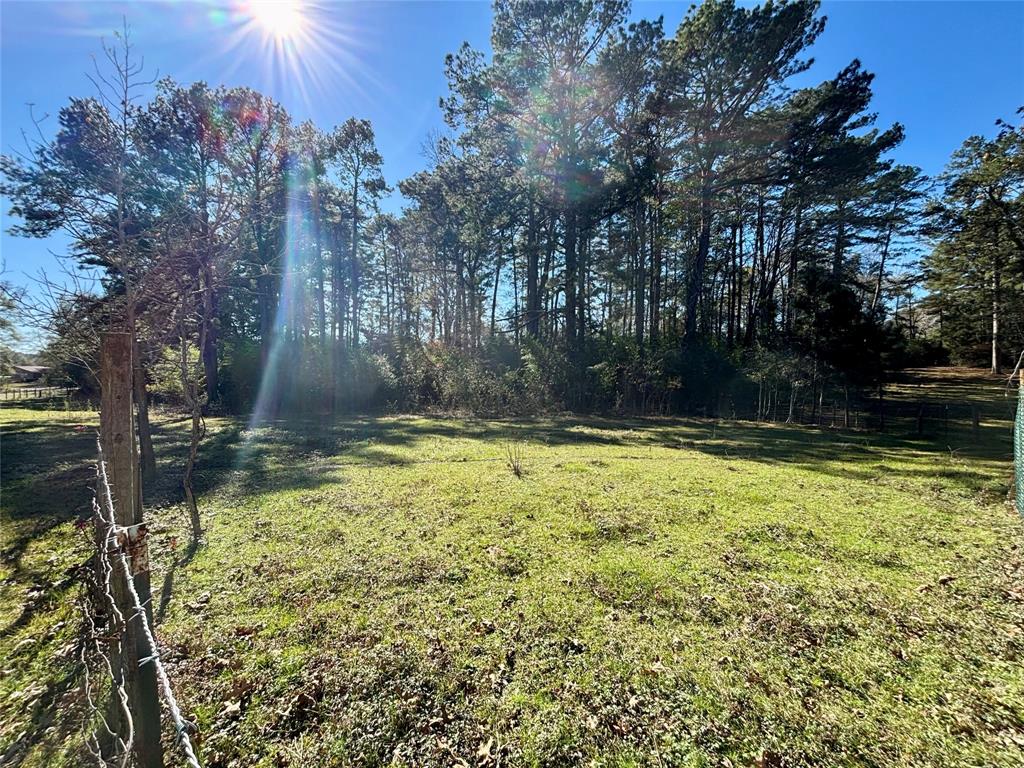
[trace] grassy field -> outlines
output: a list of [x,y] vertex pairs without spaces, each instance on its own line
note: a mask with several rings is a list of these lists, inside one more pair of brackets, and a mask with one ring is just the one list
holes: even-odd
[[[190,563],[174,566],[173,542],[186,539],[173,467],[183,459],[184,422],[162,415],[157,434],[163,485],[149,490],[160,633],[183,708],[199,724],[199,744],[206,766],[792,766],[1024,766],[1024,527],[1008,502],[1011,404],[996,381],[966,371],[915,373],[889,393],[895,399],[971,400],[983,407],[980,431],[956,423],[930,435],[874,434],[731,422],[573,417],[525,422],[398,417],[260,426],[214,419],[202,454],[201,495],[208,540]],[[81,765],[74,747],[78,721],[73,567],[87,556],[88,542],[73,524],[89,510],[93,413],[2,408],[3,559],[0,565],[0,765]]]

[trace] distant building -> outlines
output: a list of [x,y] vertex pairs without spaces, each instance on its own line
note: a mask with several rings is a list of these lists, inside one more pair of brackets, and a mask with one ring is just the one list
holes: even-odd
[[44,366],[24,365],[13,365],[13,372],[11,377],[13,382],[31,382],[39,380],[42,376],[50,370],[49,367]]

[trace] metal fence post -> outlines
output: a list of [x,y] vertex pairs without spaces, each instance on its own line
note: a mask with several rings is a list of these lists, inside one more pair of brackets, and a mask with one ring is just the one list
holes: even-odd
[[1019,376],[1018,400],[1015,419],[1014,442],[1014,457],[1015,487],[1016,507],[1019,514],[1024,515],[1024,369]]

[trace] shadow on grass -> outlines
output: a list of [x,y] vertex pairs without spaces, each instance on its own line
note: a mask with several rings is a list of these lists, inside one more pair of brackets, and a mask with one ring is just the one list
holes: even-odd
[[3,430],[3,459],[0,463],[0,483],[3,489],[4,540],[1,556],[5,561],[17,563],[27,545],[34,539],[44,535],[58,525],[90,515],[95,456],[95,428],[71,422],[50,422],[34,420],[7,421]]
[[70,691],[79,684],[78,670],[73,668],[58,678],[49,680],[44,691],[33,703],[31,707],[29,736],[20,738],[8,746],[7,750],[0,754],[0,765],[14,768],[23,764],[31,747],[43,744],[43,751],[33,756],[39,761],[35,764],[45,765],[56,756],[58,739],[45,740],[46,736],[57,731],[68,733],[80,725],[69,715],[69,710],[58,706]]
[[[580,416],[523,420],[478,420],[411,417],[279,420],[250,428],[240,420],[216,419],[201,446],[195,488],[200,499],[233,483],[247,492],[312,489],[340,481],[335,469],[340,465],[399,466],[422,462],[415,451],[435,440],[467,440],[498,446],[514,441],[546,447],[680,448],[725,458],[793,466],[817,473],[868,480],[882,472],[895,477],[922,477],[953,468],[970,484],[985,476],[981,467],[968,468],[960,459],[976,459],[988,463],[1008,462],[1013,448],[1009,422],[985,422],[979,430],[957,427],[936,435],[844,431],[804,426],[692,419]],[[2,557],[15,563],[29,542],[63,523],[90,515],[96,433],[92,427],[58,421],[63,416],[55,411],[54,421],[18,420],[5,424],[2,472],[4,514],[8,521]],[[188,444],[187,419],[161,419],[152,430],[158,461],[157,478],[145,488],[146,506],[171,506],[182,502],[180,479]]]
[[[896,423],[891,433],[855,432],[803,426],[695,419],[569,416],[553,418],[498,420],[411,417],[278,420],[250,427],[240,420],[214,419],[201,447],[194,486],[202,506],[204,497],[233,487],[243,494],[288,490],[311,490],[345,481],[336,470],[345,465],[402,466],[416,463],[500,459],[450,456],[432,460],[416,455],[433,441],[464,440],[477,442],[466,451],[479,453],[479,444],[494,446],[497,457],[503,444],[514,441],[545,447],[621,447],[625,458],[644,459],[635,453],[637,448],[677,448],[683,462],[689,449],[722,458],[796,467],[806,471],[855,480],[918,480],[939,475],[966,491],[979,491],[991,484],[991,470],[1010,460],[1012,446],[1009,421],[987,420],[977,431],[956,425],[939,435],[913,435],[911,424]],[[95,429],[68,421],[60,411],[52,411],[53,420],[21,418],[5,424],[2,472],[5,539],[1,556],[14,567],[16,577],[38,582],[42,575],[21,573],[20,558],[28,545],[59,525],[91,514]],[[158,463],[157,477],[144,489],[147,507],[175,506],[183,500],[180,478],[188,446],[188,419],[174,417],[155,420],[153,434]],[[939,381],[943,392],[958,392],[960,387],[979,387],[973,379],[948,376]]]
[[[618,418],[582,416],[525,420],[476,420],[408,417],[344,419],[333,423],[327,420],[280,420],[250,429],[235,423],[223,428],[204,443],[197,491],[209,493],[234,480],[250,491],[309,489],[340,481],[335,471],[340,465],[393,466],[497,459],[458,456],[436,459],[416,458],[416,451],[438,440],[467,440],[499,447],[509,442],[522,442],[543,447],[621,447],[625,458],[645,458],[627,453],[638,448],[672,448],[692,450],[722,458],[798,467],[806,471],[866,481],[881,476],[911,480],[941,475],[966,489],[977,490],[989,480],[986,470],[1009,460],[1013,446],[1009,422],[984,423],[978,430],[957,426],[936,435],[918,435],[898,424],[888,434],[790,425],[675,418]],[[968,466],[963,459],[978,461]]]

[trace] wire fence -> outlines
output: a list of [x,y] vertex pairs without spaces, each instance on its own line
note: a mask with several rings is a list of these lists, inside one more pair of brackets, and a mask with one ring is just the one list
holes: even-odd
[[148,653],[137,661],[139,668],[151,664],[155,668],[160,698],[169,716],[176,745],[189,768],[201,768],[190,734],[195,727],[184,719],[159,649],[147,609],[136,588],[134,574],[139,568],[148,566],[133,547],[132,530],[117,524],[106,463],[98,443],[97,480],[93,502],[96,551],[93,568],[88,569],[81,602],[85,638],[80,657],[83,667],[83,693],[88,706],[85,724],[87,746],[100,766],[126,768],[134,764],[138,733],[135,723],[134,698],[130,689],[130,670],[126,668],[126,660],[133,657],[125,651],[128,624],[134,621],[138,624]]
[[1014,460],[1016,509],[1020,514],[1024,516],[1024,374],[1021,374],[1021,382],[1018,388],[1018,400],[1015,419],[1014,440]]

